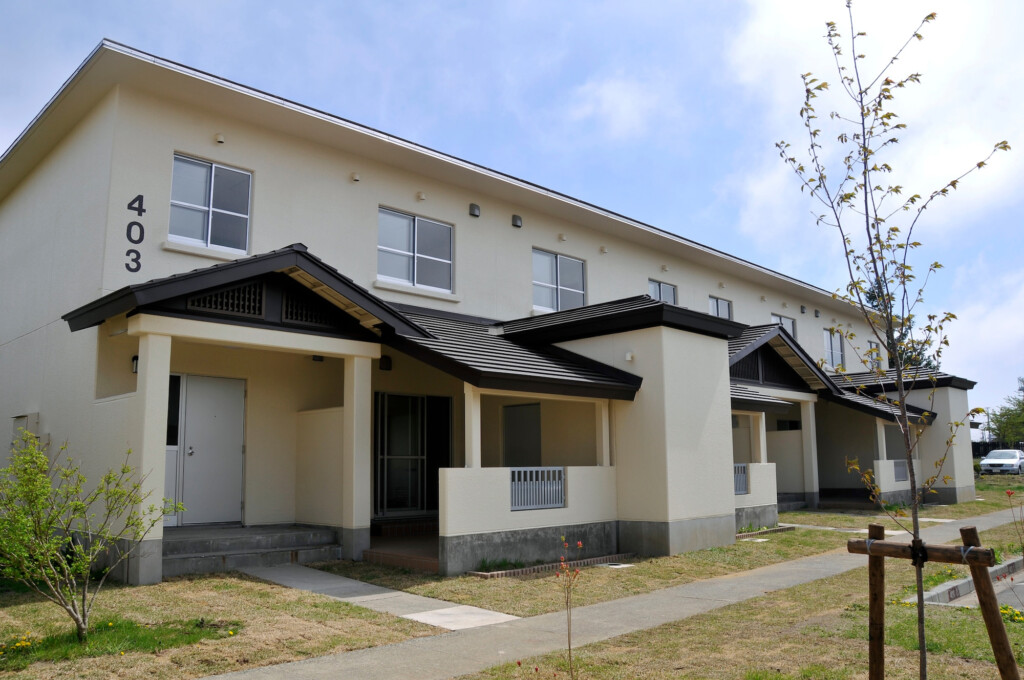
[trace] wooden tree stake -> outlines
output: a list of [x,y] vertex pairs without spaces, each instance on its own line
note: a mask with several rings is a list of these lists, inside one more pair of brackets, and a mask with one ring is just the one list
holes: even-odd
[[[998,602],[988,569],[971,563],[971,572],[981,611],[999,671],[1002,680],[1020,680],[1019,672],[1000,612]],[[962,527],[960,531],[964,546],[980,547],[980,539],[975,526]]]
[[[884,680],[884,640],[885,636],[884,623],[885,591],[885,557],[877,554],[872,555],[869,551],[869,680]],[[881,541],[886,537],[883,525],[879,524],[870,524],[868,528],[869,541]]]

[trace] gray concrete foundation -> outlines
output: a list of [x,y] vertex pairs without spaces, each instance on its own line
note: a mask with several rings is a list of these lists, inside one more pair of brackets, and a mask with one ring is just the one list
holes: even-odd
[[338,536],[342,547],[341,553],[343,559],[358,561],[363,559],[363,551],[371,548],[371,531],[370,527],[360,528],[346,528],[342,527],[337,529]]
[[753,531],[763,527],[771,528],[778,524],[778,507],[775,503],[766,505],[746,507],[736,509],[735,514],[735,521],[736,533],[740,533],[741,530],[746,527],[753,527]]
[[925,500],[928,503],[943,504],[952,504],[964,502],[974,501],[977,496],[973,480],[968,485],[956,487],[943,485],[940,479],[933,488],[938,493],[931,493],[927,494]]
[[145,539],[138,544],[126,560],[127,568],[127,582],[131,585],[149,585],[161,583],[163,575],[163,568],[162,539]]
[[[454,575],[477,569],[481,560],[498,561],[505,559],[530,565],[539,562],[556,562],[562,554],[570,558],[591,558],[620,552],[616,542],[616,521],[594,523],[454,536],[439,536],[439,570],[442,575]],[[563,553],[562,535],[570,545],[569,549]],[[583,548],[580,552],[574,547],[577,541],[583,542]]]
[[727,545],[735,542],[736,519],[734,513],[724,515],[667,522],[618,521],[618,537],[619,551],[645,556],[662,556]]

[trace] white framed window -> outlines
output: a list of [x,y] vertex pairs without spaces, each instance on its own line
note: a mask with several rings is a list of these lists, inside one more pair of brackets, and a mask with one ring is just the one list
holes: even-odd
[[882,370],[882,356],[880,348],[880,342],[870,340],[867,342],[868,346],[868,364],[871,370]]
[[378,278],[385,280],[446,292],[452,292],[453,274],[452,241],[452,229],[451,225],[379,207],[378,226]]
[[731,301],[713,296],[709,296],[709,314],[727,319],[732,319],[732,305]]
[[532,254],[533,272],[533,307],[538,310],[555,311],[580,307],[585,304],[585,266],[582,260],[533,248]]
[[248,253],[251,174],[240,170],[175,154],[174,159],[168,240],[241,253]]
[[669,303],[674,305],[677,304],[677,289],[675,285],[649,279],[649,294],[653,299]]
[[796,332],[795,319],[777,314],[772,313],[771,316],[771,323],[782,326],[792,337],[796,338]]
[[843,337],[841,333],[827,328],[823,330],[824,335],[825,363],[833,368],[838,369],[845,366],[845,358]]

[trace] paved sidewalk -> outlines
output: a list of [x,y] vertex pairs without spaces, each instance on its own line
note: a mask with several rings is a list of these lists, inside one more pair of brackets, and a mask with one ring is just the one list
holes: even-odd
[[[340,677],[364,680],[441,680],[479,671],[498,664],[563,649],[565,636],[564,612],[455,631],[431,637],[413,639],[400,643],[216,676],[236,680],[257,680],[287,676],[291,680],[326,680]],[[866,565],[866,556],[835,552],[786,562],[728,576],[699,581],[650,593],[578,608],[574,612],[573,630],[574,644],[583,645],[682,619],[766,594],[842,573]],[[1011,512],[1006,510],[987,515],[947,523],[921,530],[924,541],[935,543],[960,543],[959,527],[973,525],[981,531],[1012,522]]]

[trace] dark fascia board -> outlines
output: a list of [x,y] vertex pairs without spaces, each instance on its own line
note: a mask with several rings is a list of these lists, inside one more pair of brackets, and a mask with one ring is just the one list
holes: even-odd
[[730,358],[730,366],[732,366],[762,346],[769,343],[772,339],[777,337],[781,339],[815,375],[828,389],[832,394],[841,394],[841,389],[832,378],[828,376],[783,327],[777,326],[749,344]]
[[755,400],[749,400],[741,398],[731,398],[731,410],[783,413],[789,411],[791,404],[780,404]]
[[432,337],[429,333],[396,310],[308,252],[303,244],[293,244],[279,250],[123,288],[84,305],[62,316],[73,332],[99,324],[109,318],[132,311],[139,307],[229,284],[263,274],[296,266],[331,288],[377,318],[396,332],[415,337]]
[[[845,407],[876,417],[882,418],[891,422],[897,422],[896,415],[848,399],[844,399],[841,394],[835,394],[825,390],[818,391],[819,397]],[[908,419],[911,424],[917,424],[932,425],[935,415],[932,411],[925,412],[907,404]],[[878,406],[882,406],[881,401]]]
[[[576,355],[577,361],[601,367],[601,371],[615,379],[620,374],[632,378],[626,385],[610,383],[574,383],[562,380],[532,376],[519,376],[487,374],[402,336],[388,334],[382,338],[384,344],[458,379],[480,388],[551,394],[556,395],[614,399],[632,401],[639,389],[642,378]],[[567,355],[572,353],[562,350]]]
[[554,343],[607,335],[662,326],[723,339],[738,337],[745,328],[744,324],[664,303],[620,312],[519,331],[505,332],[505,336],[518,342],[531,343]]
[[[907,390],[915,390],[948,387],[964,390],[973,389],[976,385],[976,381],[949,374],[944,374],[933,381],[929,376],[924,375],[915,379],[907,379],[904,383]],[[853,381],[856,385],[859,392],[870,395],[893,391],[897,388],[895,381],[887,377],[879,381],[878,377],[864,374],[855,374],[857,378],[864,377],[864,381]]]

